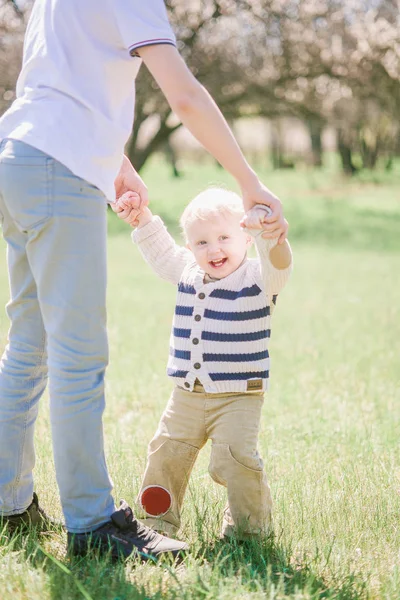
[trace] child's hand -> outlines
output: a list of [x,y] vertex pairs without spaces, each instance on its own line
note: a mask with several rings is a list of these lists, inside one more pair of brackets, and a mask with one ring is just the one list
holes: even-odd
[[[257,205],[246,213],[241,222],[241,226],[247,229],[253,229],[264,230],[261,234],[263,238],[269,238],[269,239],[278,237],[276,230],[277,226],[275,222],[271,223],[267,220],[272,213],[272,211],[267,205]],[[288,226],[285,218],[284,221],[286,225],[286,232]]]
[[266,224],[265,219],[273,213],[270,208],[265,205],[257,205],[249,210],[244,216],[241,222],[241,227],[248,229],[262,229]]
[[118,217],[126,222],[133,227],[137,227],[139,225],[140,215],[143,209],[141,207],[141,199],[139,194],[132,191],[128,191],[118,198],[116,202],[110,205],[115,213],[117,213]]
[[278,238],[278,244],[283,244],[287,236],[288,224],[283,215],[283,209],[281,201],[261,182],[256,178],[250,186],[242,188],[242,193],[245,210],[254,206],[258,207],[262,205],[268,207],[272,210],[272,214],[265,219],[268,224],[265,228],[266,233],[262,233],[262,237]]

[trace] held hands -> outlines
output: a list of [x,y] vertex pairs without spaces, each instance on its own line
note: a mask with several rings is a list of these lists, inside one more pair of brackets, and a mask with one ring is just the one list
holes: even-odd
[[[250,229],[263,230],[262,238],[273,239],[280,236],[278,243],[283,243],[286,238],[288,227],[288,223],[283,217],[277,221],[273,220],[273,212],[267,205],[261,204],[253,207],[245,214],[241,222],[243,228]],[[112,209],[118,216],[132,227],[142,227],[152,220],[152,213],[148,207],[143,205],[143,201],[138,193],[131,191],[127,191],[119,197],[117,201],[111,205]],[[280,230],[279,223],[282,223],[284,231],[284,238]]]
[[270,207],[265,204],[258,204],[246,212],[246,213],[241,222],[241,227],[248,229],[265,230],[261,235],[263,238],[272,239],[279,236],[278,244],[281,244],[285,241],[288,228],[288,224],[282,213],[282,216],[275,219],[273,211]]
[[128,223],[133,227],[139,226],[139,216],[148,204],[148,191],[146,186],[141,178],[132,165],[128,158],[124,156],[119,173],[114,183],[117,201],[111,204],[112,209],[120,218]]
[[135,192],[140,195],[142,206],[148,206],[148,192],[147,187],[137,172],[132,165],[128,158],[124,155],[120,170],[116,178],[114,183],[117,201],[124,193],[131,191]]
[[[288,224],[283,215],[283,209],[280,200],[263,184],[253,172],[251,178],[241,185],[244,207],[247,212],[242,222],[243,227],[251,229],[263,229],[262,237],[270,239],[278,238],[278,244],[283,244],[287,236]],[[133,227],[142,227],[151,220],[152,214],[148,207],[148,189],[125,155],[120,170],[115,182],[115,188],[117,201],[111,205],[114,212],[123,220]]]
[[112,209],[118,216],[132,227],[142,227],[152,219],[152,212],[145,206],[143,206],[143,201],[138,193],[131,191],[127,191],[121,195],[115,203],[111,205]]
[[271,239],[278,238],[278,244],[282,244],[285,240],[287,236],[288,227],[288,223],[283,215],[283,208],[280,200],[263,184],[257,178],[255,183],[247,187],[242,187],[242,192],[244,207],[247,212],[242,223],[246,220],[248,216],[252,211],[253,207],[258,208],[262,204],[272,212],[269,216],[264,213],[262,221],[261,219],[261,213],[257,213],[259,217],[251,216],[251,221],[252,225],[245,223],[244,226],[248,228],[265,229],[261,237]]

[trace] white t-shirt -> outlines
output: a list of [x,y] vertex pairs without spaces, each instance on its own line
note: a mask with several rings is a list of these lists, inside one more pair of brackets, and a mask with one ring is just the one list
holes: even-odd
[[155,44],[175,44],[175,38],[168,20],[163,0],[36,0],[25,37],[23,65],[17,84],[17,98],[0,120],[0,139],[9,138],[20,140],[41,150],[62,163],[74,173],[100,189],[109,201],[115,200],[114,181],[121,165],[124,146],[131,132],[133,120],[135,91],[134,82],[142,60],[134,54],[139,47]]

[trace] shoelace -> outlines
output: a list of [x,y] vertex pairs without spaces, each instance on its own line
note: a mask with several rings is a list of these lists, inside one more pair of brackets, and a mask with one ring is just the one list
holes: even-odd
[[157,534],[151,529],[136,519],[135,518],[136,523],[137,533],[136,532],[137,537],[142,538],[146,538],[148,539],[153,537],[153,536]]
[[120,500],[120,508],[111,515],[111,519],[114,525],[122,531],[129,531],[134,533],[134,535],[137,535],[140,528],[139,522],[137,520],[134,516],[132,510],[124,500]]
[[[125,501],[121,500],[119,509],[111,515],[111,520],[116,527],[118,527],[121,531],[132,532],[135,536],[143,538],[148,537],[149,529],[134,517],[132,510]],[[157,558],[152,555],[137,549],[138,554],[147,560],[157,562]]]

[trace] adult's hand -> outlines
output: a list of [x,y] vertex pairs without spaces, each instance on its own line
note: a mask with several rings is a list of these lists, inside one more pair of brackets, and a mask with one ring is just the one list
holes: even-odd
[[257,180],[249,185],[242,188],[242,194],[245,211],[249,210],[254,206],[258,204],[263,204],[268,206],[272,212],[270,216],[265,217],[263,226],[264,232],[261,237],[268,238],[278,238],[278,243],[281,244],[286,240],[288,228],[288,223],[284,217],[282,204],[278,197],[271,192],[268,188],[257,179]]
[[140,197],[140,207],[136,208],[126,205],[126,203],[118,204],[111,206],[121,219],[127,219],[128,216],[133,223],[144,207],[148,205],[148,192],[147,187],[140,176],[134,168],[128,158],[124,155],[120,170],[114,183],[117,201],[122,196],[128,192],[136,192]]
[[139,215],[143,212],[143,208],[141,208],[141,200],[139,194],[135,192],[128,191],[119,197],[117,201],[111,204],[111,208],[117,215],[121,219],[125,221],[132,227],[137,227],[139,224]]

